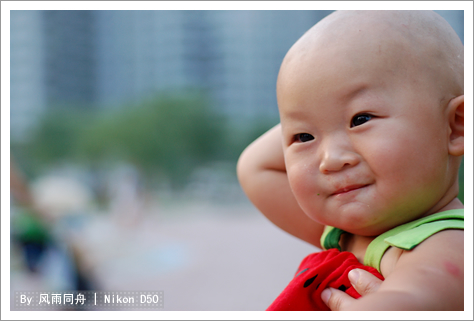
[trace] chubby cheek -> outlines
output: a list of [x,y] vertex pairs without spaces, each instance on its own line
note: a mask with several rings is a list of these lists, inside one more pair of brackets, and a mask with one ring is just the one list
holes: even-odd
[[311,181],[309,173],[307,167],[302,164],[296,163],[298,164],[293,164],[287,167],[287,172],[290,185],[294,194],[297,195],[303,194],[308,192],[311,187]]
[[[410,202],[410,198],[414,201],[420,198],[433,197],[433,192],[439,184],[439,179],[442,175],[440,169],[440,159],[435,159],[439,154],[430,150],[426,150],[425,146],[418,144],[412,140],[397,139],[390,142],[385,141],[380,144],[371,145],[379,148],[371,153],[368,161],[373,172],[376,176],[376,180],[379,185],[382,199],[395,201]],[[425,198],[424,202],[429,200]]]
[[315,174],[311,169],[309,165],[302,162],[298,162],[298,163],[287,166],[287,172],[290,185],[294,195],[302,209],[309,215],[310,215],[320,193],[317,182],[317,178]]

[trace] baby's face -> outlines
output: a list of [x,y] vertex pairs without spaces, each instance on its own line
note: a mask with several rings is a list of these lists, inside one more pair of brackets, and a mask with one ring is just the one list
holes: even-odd
[[277,90],[283,136],[283,146],[287,171],[291,187],[298,202],[307,215],[324,224],[334,226],[358,235],[376,235],[396,226],[428,214],[436,207],[446,189],[449,164],[448,145],[449,129],[444,109],[439,100],[439,95],[411,72],[401,59],[388,59],[386,55],[349,54],[344,51],[334,51],[327,48],[316,53],[301,55],[290,61],[283,67],[279,77]]

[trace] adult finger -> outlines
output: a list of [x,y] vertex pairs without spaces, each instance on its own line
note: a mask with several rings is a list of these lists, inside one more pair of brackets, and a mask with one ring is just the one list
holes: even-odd
[[349,280],[355,289],[361,296],[365,296],[367,294],[376,292],[382,283],[383,281],[378,278],[371,273],[365,270],[361,269],[354,269],[349,272],[348,275]]
[[322,292],[321,297],[324,303],[328,306],[330,310],[335,311],[343,311],[350,310],[349,305],[356,301],[356,300],[349,295],[342,291],[332,288],[327,288]]

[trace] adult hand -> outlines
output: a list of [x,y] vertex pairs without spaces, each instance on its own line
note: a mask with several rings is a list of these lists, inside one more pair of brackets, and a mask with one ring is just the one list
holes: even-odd
[[[348,272],[348,277],[351,283],[357,292],[362,296],[372,293],[376,292],[383,281],[379,279],[371,273],[361,269],[355,269]],[[332,311],[342,311],[351,310],[349,306],[357,300],[342,291],[332,288],[327,288],[322,292],[321,297],[323,301]]]

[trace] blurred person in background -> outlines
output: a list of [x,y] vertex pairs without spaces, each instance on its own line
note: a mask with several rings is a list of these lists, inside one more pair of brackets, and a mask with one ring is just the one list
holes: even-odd
[[54,218],[36,204],[28,182],[12,156],[10,163],[10,189],[12,206],[11,215],[11,239],[12,243],[18,244],[21,250],[27,270],[28,272],[41,277],[44,271],[41,269],[48,257],[48,251],[54,251],[61,254],[62,260],[69,269],[68,273],[71,279],[68,283],[72,284],[73,288],[67,290],[91,290],[94,288],[93,283],[87,275],[81,271],[80,264],[80,259],[74,249],[64,245],[62,240],[57,240],[53,232],[54,224]]
[[33,198],[25,178],[18,168],[13,158],[11,158],[10,167],[10,186],[11,200],[16,206],[16,211],[12,211],[12,241],[16,242],[21,246],[27,267],[30,272],[34,273],[38,272],[38,266],[46,251],[51,244],[52,238],[50,231],[50,218],[44,213],[37,208],[34,204]]

